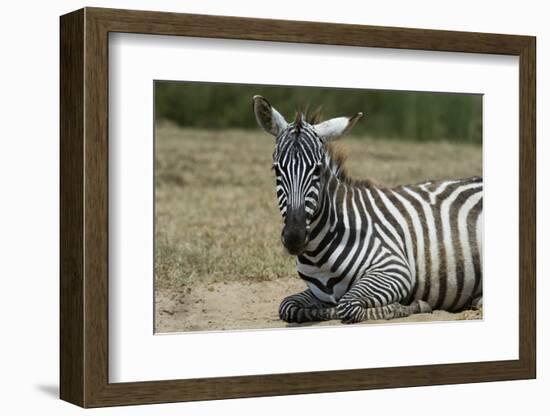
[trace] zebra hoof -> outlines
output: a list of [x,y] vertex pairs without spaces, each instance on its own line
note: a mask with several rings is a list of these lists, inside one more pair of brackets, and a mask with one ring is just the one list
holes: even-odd
[[283,321],[290,323],[301,323],[305,322],[303,310],[297,307],[289,307],[279,311],[279,318]]
[[421,300],[415,300],[411,305],[414,314],[415,313],[432,313],[432,309],[430,305],[426,302]]
[[358,300],[349,301],[341,302],[336,306],[336,314],[337,318],[341,320],[342,323],[347,324],[357,323],[366,319],[366,307],[363,301]]

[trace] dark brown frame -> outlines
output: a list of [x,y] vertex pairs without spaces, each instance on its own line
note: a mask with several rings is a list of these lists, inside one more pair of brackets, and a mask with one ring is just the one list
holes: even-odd
[[[85,407],[137,404],[294,394],[524,379],[536,378],[535,276],[536,230],[535,124],[536,94],[535,86],[536,38],[524,36],[444,31],[199,15],[91,8],[85,8],[60,17],[60,56],[61,74],[60,107],[61,112],[60,195],[61,214],[60,221],[60,395],[63,400]],[[108,37],[109,32],[117,32],[357,46],[512,55],[519,56],[520,74],[520,139],[518,145],[520,156],[520,173],[519,356],[517,360],[283,374],[125,383],[109,383],[108,373]]]

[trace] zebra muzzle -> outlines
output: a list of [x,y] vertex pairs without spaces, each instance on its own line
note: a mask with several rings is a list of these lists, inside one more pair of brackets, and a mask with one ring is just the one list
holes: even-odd
[[282,231],[281,238],[283,244],[287,250],[291,255],[299,255],[304,251],[307,241],[309,226],[306,224],[305,211],[302,213],[290,213],[286,218],[285,225]]

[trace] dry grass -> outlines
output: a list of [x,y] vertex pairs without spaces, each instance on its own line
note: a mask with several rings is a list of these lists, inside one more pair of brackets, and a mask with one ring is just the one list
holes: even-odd
[[[295,276],[294,259],[285,254],[280,242],[281,222],[275,198],[274,176],[270,170],[274,139],[261,132],[231,130],[217,131],[181,129],[169,124],[158,124],[156,131],[156,289],[180,289],[194,282],[209,283],[240,280],[257,281]],[[430,179],[440,179],[480,175],[482,154],[480,146],[445,143],[418,143],[365,138],[346,137],[341,140],[350,155],[348,162],[349,171],[354,177],[363,178],[369,177],[387,185],[414,183]]]

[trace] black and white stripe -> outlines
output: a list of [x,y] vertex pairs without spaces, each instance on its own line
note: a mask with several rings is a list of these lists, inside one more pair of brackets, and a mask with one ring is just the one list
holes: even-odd
[[[481,304],[482,274],[483,185],[480,177],[418,184],[393,188],[385,188],[369,183],[350,180],[343,170],[342,162],[332,151],[326,140],[326,126],[312,125],[299,118],[293,123],[284,125],[278,130],[274,160],[279,207],[285,222],[285,229],[298,226],[289,217],[296,218],[296,212],[305,214],[306,236],[297,256],[297,272],[309,287],[306,291],[283,299],[279,312],[282,319],[291,322],[339,319],[345,322],[356,322],[368,319],[386,319],[439,309],[454,311]],[[349,126],[340,122],[343,133]],[[331,139],[337,134],[331,130]]]

